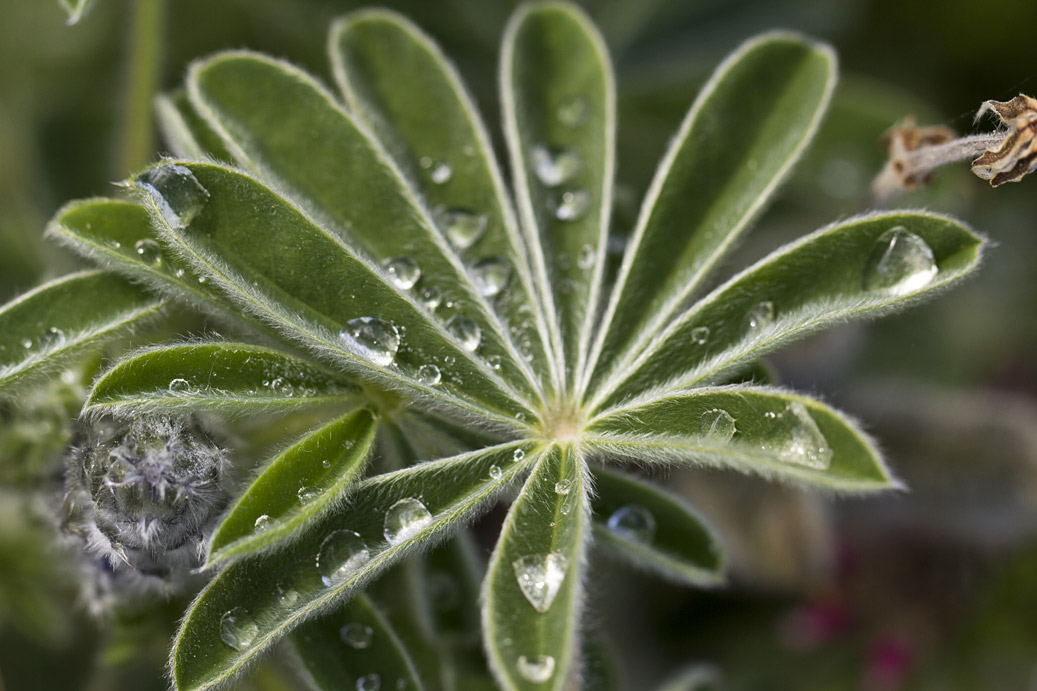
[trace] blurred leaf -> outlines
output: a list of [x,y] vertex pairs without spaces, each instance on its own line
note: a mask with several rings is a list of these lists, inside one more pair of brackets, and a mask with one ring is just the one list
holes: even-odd
[[174,155],[179,158],[202,159],[208,157],[229,162],[234,160],[218,135],[197,112],[187,96],[186,92],[181,90],[171,94],[161,94],[156,98],[155,109],[159,127],[167,144]]
[[95,0],[59,0],[59,3],[68,15],[66,24],[73,25],[77,23],[87,14],[94,4]]

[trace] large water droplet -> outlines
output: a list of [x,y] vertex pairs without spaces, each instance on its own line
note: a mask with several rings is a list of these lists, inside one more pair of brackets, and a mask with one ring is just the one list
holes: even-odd
[[874,248],[865,266],[863,286],[866,290],[883,292],[893,296],[901,296],[916,292],[931,282],[938,272],[935,257],[929,245],[920,237],[901,226],[897,226],[882,234],[877,240]]
[[755,330],[763,329],[774,321],[775,311],[773,303],[769,301],[762,301],[756,305],[750,313],[748,319],[749,328]]
[[358,678],[356,682],[356,687],[357,691],[381,691],[381,677],[377,674],[368,674]]
[[183,378],[176,378],[171,380],[168,386],[169,392],[173,394],[186,394],[193,393],[193,388],[190,382]]
[[387,259],[384,263],[386,270],[394,284],[401,290],[408,290],[414,286],[420,278],[421,274],[421,269],[417,262],[410,258],[402,256]]
[[360,317],[349,320],[346,325],[339,334],[339,339],[351,352],[379,366],[387,366],[392,363],[398,351],[400,344],[400,335],[398,329],[392,322],[372,317]]
[[492,479],[498,480],[502,477],[503,473],[502,468],[498,465],[494,464],[489,467],[489,474]]
[[781,413],[770,413],[765,416],[772,423],[760,446],[763,451],[776,455],[780,460],[820,470],[827,469],[830,465],[833,453],[825,437],[805,406],[800,401],[791,401]]
[[256,518],[254,525],[254,531],[258,533],[263,532],[271,527],[273,520],[268,514],[263,514]]
[[539,180],[548,187],[555,187],[573,179],[580,169],[581,161],[579,153],[575,150],[563,148],[551,148],[544,145],[536,145],[532,151],[532,162],[533,168]]
[[291,397],[295,395],[295,387],[290,381],[282,377],[275,377],[270,383],[270,387],[277,395],[285,397]]
[[327,586],[333,586],[346,580],[358,569],[368,562],[370,558],[370,551],[358,533],[348,530],[337,530],[326,536],[319,549],[316,564],[323,583]]
[[563,192],[556,201],[554,209],[554,214],[557,219],[564,222],[573,222],[577,221],[583,217],[589,207],[590,201],[590,197],[586,190],[580,189],[574,189]]
[[442,298],[441,292],[436,287],[428,287],[423,290],[421,296],[422,303],[430,311],[434,311],[441,304]]
[[551,553],[528,555],[515,560],[513,566],[518,584],[523,594],[533,607],[540,613],[547,612],[557,595],[566,575],[568,560],[561,552],[549,552]]
[[154,240],[148,238],[144,238],[135,242],[135,252],[144,263],[155,267],[161,263],[162,255],[162,250],[160,245]]
[[571,489],[572,481],[568,479],[560,481],[556,483],[554,489],[557,494],[562,495],[568,495]]
[[705,412],[700,416],[699,423],[699,433],[704,436],[716,441],[725,442],[729,441],[734,435],[736,431],[736,422],[732,415],[725,410],[717,408]]
[[302,486],[297,492],[297,496],[300,502],[304,504],[308,503],[321,495],[323,491],[321,488],[312,486]]
[[383,533],[389,544],[394,544],[411,538],[432,522],[432,515],[422,502],[415,498],[406,498],[398,501],[389,508],[385,516]]
[[703,345],[707,342],[710,335],[710,328],[705,326],[695,327],[691,332],[691,341],[697,345]]
[[224,613],[220,621],[220,635],[223,642],[236,650],[243,651],[249,649],[259,632],[258,625],[249,616],[247,611],[242,607],[236,607]]
[[458,250],[466,250],[476,243],[485,233],[487,226],[487,216],[464,209],[450,209],[443,214],[443,222],[446,236],[450,243]]
[[137,177],[136,182],[151,200],[166,223],[176,229],[186,228],[201,212],[210,196],[208,192],[200,183],[190,169],[184,166],[166,163],[162,163],[147,170]]
[[365,649],[369,647],[373,639],[373,630],[370,626],[360,623],[354,623],[345,624],[340,630],[340,637],[343,642],[355,649]]
[[499,257],[487,257],[474,262],[471,266],[471,273],[474,285],[480,294],[487,297],[493,297],[499,294],[509,282],[511,274],[511,268],[507,261]]
[[447,321],[446,326],[447,330],[459,341],[462,348],[469,352],[474,352],[480,344],[481,340],[481,329],[475,321],[467,317],[460,315],[456,315]]
[[523,460],[526,454],[525,450],[521,448],[516,448],[513,453],[513,460],[517,462]]
[[419,367],[417,371],[417,377],[422,383],[429,386],[433,386],[437,384],[441,381],[441,371],[435,364],[424,364]]
[[541,655],[530,657],[522,655],[517,658],[517,668],[520,675],[529,682],[536,683],[543,683],[548,681],[552,677],[555,667],[555,659],[549,655]]
[[609,516],[607,523],[607,527],[611,532],[624,538],[644,543],[651,543],[654,538],[656,527],[656,522],[651,512],[640,505],[631,504],[620,507]]
[[559,121],[565,126],[571,128],[576,128],[582,125],[586,120],[588,109],[587,99],[579,95],[574,95],[564,99],[559,105],[556,111],[556,115]]

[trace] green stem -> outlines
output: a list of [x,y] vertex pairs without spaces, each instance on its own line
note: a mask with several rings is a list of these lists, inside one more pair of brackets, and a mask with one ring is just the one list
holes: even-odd
[[150,161],[154,151],[152,102],[157,91],[163,54],[163,24],[165,13],[164,0],[130,0],[133,14],[128,50],[128,58],[121,135],[118,139],[117,175],[122,177],[140,168]]

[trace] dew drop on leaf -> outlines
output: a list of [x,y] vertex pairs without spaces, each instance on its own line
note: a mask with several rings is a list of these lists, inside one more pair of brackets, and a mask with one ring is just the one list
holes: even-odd
[[193,393],[193,388],[190,382],[183,378],[176,378],[171,380],[168,386],[169,392],[175,394],[184,394]]
[[573,179],[579,171],[581,164],[581,158],[577,151],[565,148],[552,148],[541,144],[535,146],[532,151],[532,165],[538,179],[545,185],[549,187],[556,187]]
[[555,204],[554,210],[554,214],[557,219],[564,222],[574,222],[580,220],[584,215],[589,207],[590,201],[590,196],[586,190],[580,189],[572,189],[564,192],[560,195]]
[[513,459],[516,461],[521,461],[525,456],[525,450],[523,449],[519,448],[514,450],[513,455]]
[[259,632],[258,624],[249,617],[247,610],[242,607],[236,607],[222,614],[220,622],[220,635],[223,642],[230,647],[240,651],[249,649]]
[[549,655],[541,655],[530,657],[522,655],[517,658],[517,668],[520,675],[527,681],[534,683],[543,683],[548,681],[552,677],[555,667],[555,659]]
[[299,592],[290,586],[277,586],[274,598],[274,603],[276,607],[285,610],[294,608],[298,602],[299,598]]
[[417,262],[409,257],[401,256],[388,259],[384,262],[386,270],[395,286],[402,290],[408,290],[416,284],[421,276],[421,269]]
[[785,410],[779,413],[771,413],[764,418],[770,422],[770,427],[762,437],[761,450],[775,455],[782,461],[820,470],[827,469],[831,462],[833,453],[825,437],[805,406],[800,401],[794,401],[787,404]]
[[310,486],[304,486],[299,488],[297,495],[300,502],[304,504],[309,502],[318,497],[322,492],[321,488]]
[[381,677],[377,674],[368,674],[358,678],[356,682],[356,687],[357,691],[381,691]]
[[899,225],[882,234],[877,240],[874,248],[866,263],[863,281],[863,286],[866,290],[881,292],[894,296],[901,296],[916,292],[930,283],[938,272],[935,258],[931,248],[922,238]]
[[270,388],[278,395],[286,397],[292,397],[295,393],[294,385],[289,381],[281,377],[275,377],[270,384]]
[[749,328],[755,330],[763,329],[774,321],[775,311],[773,303],[769,301],[762,301],[756,305],[750,313],[748,319]]
[[154,240],[147,238],[136,241],[134,248],[136,253],[144,263],[153,266],[161,265],[162,254],[162,250],[159,244]]
[[184,229],[194,220],[203,209],[209,198],[209,193],[201,184],[190,169],[184,166],[167,163],[161,163],[147,170],[137,177],[136,182],[151,200],[166,223],[174,229]]
[[487,363],[493,371],[500,371],[503,365],[503,358],[499,355],[495,355],[488,358]]
[[322,580],[325,586],[332,586],[344,581],[370,560],[370,551],[358,533],[344,529],[334,531],[325,538],[320,547],[316,560],[316,564]]
[[400,344],[400,335],[398,329],[392,322],[372,317],[360,317],[349,320],[346,325],[339,334],[339,340],[353,353],[379,366],[387,366],[392,363],[398,351]]
[[450,243],[458,250],[466,250],[476,243],[485,233],[487,226],[487,216],[465,209],[450,209],[443,214],[443,222],[446,236]]
[[384,521],[383,535],[390,545],[409,539],[415,535],[432,522],[432,515],[423,503],[415,498],[406,498],[396,502],[387,510]]
[[360,623],[353,622],[345,625],[340,629],[339,634],[342,641],[354,649],[365,649],[369,647],[373,638],[373,630],[370,626]]
[[532,606],[540,613],[548,612],[565,578],[569,560],[560,552],[549,553],[528,555],[515,560],[512,564],[520,590]]
[[579,95],[573,95],[564,99],[559,105],[556,111],[556,116],[560,123],[569,128],[576,128],[584,124],[587,117],[588,107],[587,100],[583,97]]
[[326,459],[322,461],[322,467],[325,469],[330,469],[332,464],[330,460]]
[[263,514],[256,518],[254,525],[254,531],[258,533],[267,530],[273,524],[273,519],[267,514]]
[[33,345],[33,341],[30,339],[24,339],[21,341],[21,345],[26,349],[31,349]]
[[497,480],[501,478],[503,474],[502,468],[495,464],[490,466],[489,470],[489,474],[492,479]]
[[452,167],[444,162],[435,162],[430,169],[430,178],[435,184],[440,185],[445,184],[451,180],[453,173]]
[[442,296],[439,290],[434,287],[428,287],[423,290],[421,296],[422,303],[430,311],[434,311],[441,304]]
[[620,507],[609,516],[606,526],[612,533],[624,538],[647,544],[651,543],[654,538],[656,527],[656,522],[651,512],[640,505],[631,504]]
[[474,352],[480,344],[481,340],[481,329],[475,321],[467,317],[456,315],[447,321],[446,326],[448,332],[458,340],[462,348],[469,352]]
[[419,367],[417,371],[417,376],[419,380],[422,383],[429,386],[433,386],[437,384],[441,381],[441,372],[439,367],[433,364],[424,364]]
[[594,267],[596,255],[595,248],[589,244],[584,244],[580,249],[577,258],[577,264],[579,268],[586,271]]
[[499,257],[487,257],[474,262],[470,268],[473,283],[480,294],[486,297],[493,297],[499,294],[507,285],[511,276],[511,268],[507,261]]
[[736,431],[736,422],[732,415],[725,410],[717,408],[704,412],[700,417],[699,433],[703,436],[716,441],[726,442],[733,438]]
[[566,479],[560,481],[555,484],[554,490],[557,494],[562,495],[568,495],[571,489],[572,481],[570,480]]
[[691,341],[697,345],[704,345],[707,341],[710,335],[710,327],[702,326],[694,328],[691,332]]

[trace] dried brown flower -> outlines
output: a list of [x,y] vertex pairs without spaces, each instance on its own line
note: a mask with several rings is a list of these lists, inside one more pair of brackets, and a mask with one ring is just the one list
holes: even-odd
[[988,112],[993,111],[1008,129],[997,148],[987,150],[972,162],[972,171],[979,177],[990,181],[991,185],[995,187],[1007,182],[1016,182],[1027,174],[1037,169],[1037,99],[1021,94],[1007,102],[986,101],[977,113],[977,119]]

